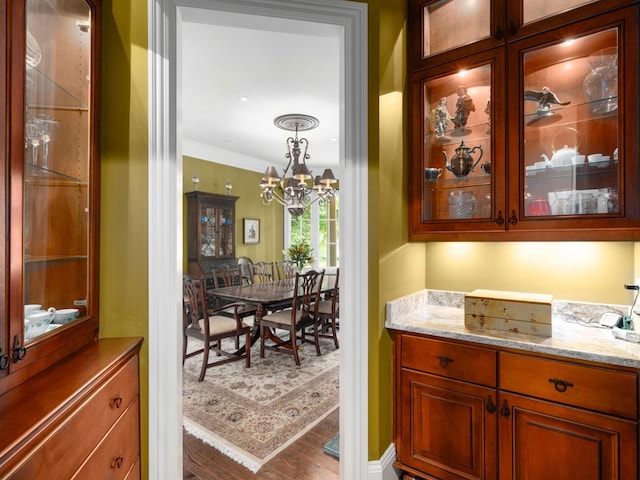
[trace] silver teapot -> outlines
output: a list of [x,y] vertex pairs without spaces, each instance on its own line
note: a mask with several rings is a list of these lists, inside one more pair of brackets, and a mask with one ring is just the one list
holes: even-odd
[[[471,149],[464,144],[463,140],[459,147],[455,149],[455,154],[449,161],[446,151],[443,150],[443,154],[445,158],[445,163],[446,169],[452,172],[457,177],[464,177],[471,173],[480,161],[482,157],[483,153],[482,147],[480,145],[476,146]],[[477,150],[481,151],[478,159],[474,161],[472,154]]]

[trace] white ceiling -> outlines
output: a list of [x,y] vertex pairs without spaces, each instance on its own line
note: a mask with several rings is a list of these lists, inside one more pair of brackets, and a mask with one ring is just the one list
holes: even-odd
[[184,28],[182,32],[181,61],[182,148],[185,155],[261,172],[269,165],[276,165],[280,171],[285,168],[286,139],[294,133],[276,127],[273,122],[276,117],[290,113],[307,114],[317,117],[320,123],[317,128],[298,134],[309,140],[309,168],[319,175],[325,167],[333,168],[337,176],[341,150],[340,97],[340,30],[338,26],[277,18],[199,9],[186,9],[183,14]]

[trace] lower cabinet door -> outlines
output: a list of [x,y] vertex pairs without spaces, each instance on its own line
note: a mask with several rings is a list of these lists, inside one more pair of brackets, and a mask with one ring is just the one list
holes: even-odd
[[400,410],[401,423],[398,449],[398,462],[441,480],[497,479],[497,406],[496,389],[489,388],[405,369],[401,373]]
[[638,478],[637,422],[525,397],[501,392],[500,399],[499,441],[500,449],[500,480],[530,480],[543,479],[566,480],[622,480]]

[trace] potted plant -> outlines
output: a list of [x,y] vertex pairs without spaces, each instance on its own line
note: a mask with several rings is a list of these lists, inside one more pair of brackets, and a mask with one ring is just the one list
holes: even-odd
[[304,266],[311,264],[314,260],[312,253],[312,248],[307,244],[303,242],[297,244],[292,244],[288,249],[283,252],[288,259],[294,264],[300,272]]

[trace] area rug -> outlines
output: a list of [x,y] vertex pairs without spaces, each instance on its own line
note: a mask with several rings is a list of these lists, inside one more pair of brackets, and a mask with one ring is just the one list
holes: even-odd
[[[269,351],[265,351],[265,358],[260,358],[257,343],[252,349],[251,368],[246,368],[244,360],[209,368],[203,382],[197,382],[202,358],[201,354],[186,360],[183,371],[183,420],[186,431],[222,452],[254,473],[263,465],[339,407],[339,353],[331,342],[323,344],[322,355],[318,357],[312,344],[305,345],[300,355],[301,367],[296,366],[292,355]],[[190,350],[197,346],[196,341],[190,338]]]

